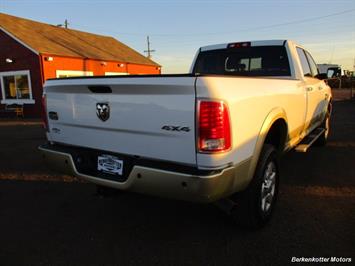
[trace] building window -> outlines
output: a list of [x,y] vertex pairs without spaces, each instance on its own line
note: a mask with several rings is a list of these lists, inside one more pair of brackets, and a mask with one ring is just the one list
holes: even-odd
[[123,72],[105,72],[105,76],[121,75],[129,75],[129,73]]
[[91,71],[85,71],[67,70],[56,70],[56,77],[59,78],[75,77],[84,76],[93,76],[93,72]]
[[26,71],[2,72],[0,72],[0,78],[2,94],[2,98],[1,103],[6,104],[31,104],[35,103],[32,97],[32,91],[31,84],[30,73],[27,69]]

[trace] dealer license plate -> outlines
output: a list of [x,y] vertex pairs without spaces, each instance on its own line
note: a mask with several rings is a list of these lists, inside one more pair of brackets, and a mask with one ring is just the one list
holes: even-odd
[[119,160],[117,157],[110,155],[103,154],[98,156],[97,170],[106,173],[116,175],[122,175],[123,171],[123,160]]

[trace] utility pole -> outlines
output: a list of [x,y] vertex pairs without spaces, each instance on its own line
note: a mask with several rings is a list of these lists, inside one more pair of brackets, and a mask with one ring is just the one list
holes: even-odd
[[150,60],[152,56],[151,55],[152,52],[155,52],[155,50],[150,49],[150,43],[149,36],[147,36],[147,45],[148,49],[143,52],[147,53],[147,56]]

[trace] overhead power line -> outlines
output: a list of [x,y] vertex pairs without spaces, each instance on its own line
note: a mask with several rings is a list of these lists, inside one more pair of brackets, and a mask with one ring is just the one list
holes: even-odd
[[[221,32],[199,33],[181,33],[183,34],[175,33],[154,33],[149,35],[154,36],[159,36],[163,37],[172,36],[206,36],[219,35],[236,33],[248,31],[252,31],[266,29],[270,28],[281,27],[295,24],[299,24],[314,21],[325,19],[330,17],[339,16],[344,14],[351,13],[355,11],[355,9],[349,9],[338,12],[332,13],[326,15],[313,17],[302,19],[282,22],[282,23],[273,24],[262,26],[246,28],[228,31]],[[123,32],[109,31],[107,32],[123,35],[132,35],[139,36],[146,35],[143,33],[133,33]],[[95,28],[99,30],[106,29],[107,31],[107,27],[94,27],[89,28]],[[81,25],[76,24],[80,27]]]
[[313,21],[324,19],[329,17],[338,16],[343,14],[350,13],[355,11],[355,9],[349,9],[351,10],[346,10],[339,12],[333,13],[326,15],[303,19],[280,23],[268,25],[242,29],[230,31],[220,32],[208,33],[204,33],[198,34],[200,33],[192,34],[153,34],[151,35],[160,36],[168,36],[172,35],[174,36],[178,35],[183,36],[194,36],[198,35],[202,36],[215,35],[232,33],[236,33],[246,31],[251,31],[255,30],[271,28],[290,25],[303,23]]

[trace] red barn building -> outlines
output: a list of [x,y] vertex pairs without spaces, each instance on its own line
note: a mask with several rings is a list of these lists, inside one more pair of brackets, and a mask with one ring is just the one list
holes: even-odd
[[140,54],[112,37],[98,35],[80,31],[54,26],[0,13],[0,116],[7,116],[12,109],[8,106],[23,107],[24,117],[39,117],[41,112],[41,100],[43,88],[43,84],[46,79],[74,76],[113,75],[144,74],[161,74],[161,69],[160,65]]

